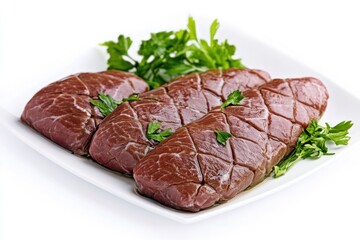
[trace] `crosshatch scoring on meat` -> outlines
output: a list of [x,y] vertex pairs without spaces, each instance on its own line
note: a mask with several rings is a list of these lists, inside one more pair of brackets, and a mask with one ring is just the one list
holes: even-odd
[[245,90],[257,87],[271,80],[269,74],[261,70],[241,69],[232,68],[225,70],[212,70],[198,74],[192,74],[180,77],[169,84],[148,92],[138,95],[143,100],[122,104],[103,121],[93,138],[90,147],[90,153],[93,159],[102,165],[108,168],[122,173],[131,174],[134,167],[148,152],[152,150],[157,143],[146,138],[146,130],[149,123],[153,121],[157,121],[161,123],[161,130],[170,128],[174,131],[182,126],[200,118],[217,106],[221,105],[228,95],[235,90]]
[[[326,109],[328,96],[326,88],[320,81],[314,78],[302,78],[300,79],[276,79],[260,87],[243,92],[244,98],[239,106],[230,106],[223,110],[216,108],[201,118],[179,129],[171,136],[161,143],[138,163],[134,170],[134,176],[139,192],[164,204],[178,209],[195,212],[210,207],[216,203],[227,201],[245,189],[262,181],[279,161],[293,150],[299,136],[312,119],[318,119]],[[228,131],[232,135],[225,147],[216,141],[214,130]]]
[[106,71],[97,73],[81,73],[68,76],[45,87],[35,94],[27,104],[21,116],[21,120],[54,142],[78,155],[87,155],[90,140],[97,127],[102,121],[104,117],[97,108],[90,104],[90,100],[98,96],[99,93],[107,94],[118,100],[129,96],[134,93],[140,93],[148,90],[147,84],[141,79],[132,74],[119,71]]

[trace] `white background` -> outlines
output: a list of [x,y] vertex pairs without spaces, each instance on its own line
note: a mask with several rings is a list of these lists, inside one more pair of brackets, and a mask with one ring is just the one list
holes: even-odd
[[[105,40],[114,39],[119,33],[134,34],[137,26],[149,29],[141,35],[146,38],[149,32],[165,29],[178,29],[185,26],[188,16],[207,19],[218,18],[222,25],[231,24],[237,26],[240,32],[244,32],[295,58],[337,82],[355,95],[360,96],[359,60],[360,52],[360,8],[355,1],[225,1],[183,1],[67,1],[32,1],[0,0],[0,93],[16,94],[17,79],[28,79],[27,85],[42,85],[36,79],[46,80],[51,79],[55,80],[72,72],[101,70],[105,68],[105,57],[95,44]],[[346,155],[314,174],[289,188],[271,196],[236,210],[195,224],[185,225],[163,218],[133,206],[99,189],[71,174],[41,156],[12,136],[0,126],[0,239],[208,239],[316,239],[360,239],[360,205],[359,176],[360,162],[355,151]],[[0,98],[3,104],[12,105],[4,98]]]

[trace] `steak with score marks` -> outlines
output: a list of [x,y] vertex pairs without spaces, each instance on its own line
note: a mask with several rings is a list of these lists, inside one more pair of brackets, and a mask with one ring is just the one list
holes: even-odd
[[108,94],[116,100],[120,100],[135,93],[140,93],[148,90],[147,83],[133,74],[115,70],[96,73],[81,73],[68,76],[45,87],[35,94],[25,107],[21,117],[22,121],[30,126],[40,133],[54,142],[76,154],[81,155],[88,155],[88,149],[91,138],[104,117],[100,111],[90,103],[91,99],[97,98],[99,93]]
[[226,99],[229,94],[235,90],[245,90],[257,87],[271,80],[269,74],[261,70],[241,69],[232,68],[224,70],[212,70],[198,74],[197,73],[184,76],[178,78],[166,85],[145,93],[138,95],[141,100],[123,103],[112,112],[100,125],[92,140],[90,147],[90,154],[93,159],[102,165],[112,170],[127,174],[132,174],[133,169],[138,162],[150,151],[156,146],[158,142],[147,138],[147,129],[152,120],[161,123],[160,131],[170,128],[173,132],[182,126],[200,118],[217,106],[221,105]]
[[[245,97],[238,106],[229,106],[224,109],[216,108],[201,118],[179,129],[144,157],[135,168],[133,175],[140,193],[173,208],[194,212],[210,207],[217,203],[227,201],[249,187],[261,182],[279,161],[293,150],[299,136],[312,119],[318,119],[324,112],[327,106],[328,92],[322,82],[314,78],[301,78],[299,79],[276,79],[256,89],[248,90],[242,93]],[[229,133],[231,137],[227,139],[225,146],[220,144],[217,140],[215,131],[221,131]]]

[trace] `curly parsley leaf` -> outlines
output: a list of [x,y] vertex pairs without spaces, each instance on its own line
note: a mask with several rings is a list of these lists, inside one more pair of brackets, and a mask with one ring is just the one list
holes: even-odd
[[138,52],[139,60],[136,60],[129,55],[128,51],[132,44],[132,40],[124,35],[120,35],[117,42],[112,41],[108,41],[100,45],[107,47],[107,51],[109,55],[108,64],[108,69],[112,69],[132,72],[145,80],[151,88],[156,88],[178,76],[190,73],[204,71],[215,68],[224,69],[232,67],[244,68],[240,59],[233,58],[236,50],[234,45],[229,44],[227,40],[221,43],[215,37],[220,25],[218,21],[214,20],[210,27],[210,38],[209,42],[203,39],[198,39],[196,29],[196,24],[193,18],[189,16],[187,28],[177,31],[164,31],[150,34],[150,38],[141,42]]
[[241,100],[245,98],[239,90],[236,90],[232,92],[232,93],[228,95],[227,100],[221,105],[221,109],[225,109],[227,106],[232,105],[239,105]]
[[140,98],[139,98],[137,93],[136,93],[132,95],[127,98],[123,98],[121,101],[117,101],[114,99],[109,95],[101,93],[99,93],[98,96],[98,100],[96,99],[92,99],[91,98],[90,103],[98,108],[101,113],[105,116],[107,116],[116,109],[117,106],[124,102],[137,101],[142,99]]
[[168,137],[172,135],[171,128],[166,129],[160,132],[159,131],[161,125],[160,123],[156,121],[153,121],[149,123],[146,134],[148,139],[150,140],[154,140],[158,142],[160,142],[164,140]]
[[109,58],[107,62],[109,70],[114,69],[126,71],[130,71],[135,68],[136,62],[136,61],[131,58],[128,53],[128,51],[132,44],[132,40],[128,37],[123,36],[125,35],[120,35],[117,42],[112,41],[108,41],[101,44],[99,45],[107,47],[107,51],[110,57]]
[[335,153],[329,153],[326,144],[332,142],[338,145],[347,145],[350,139],[349,130],[353,125],[352,121],[344,121],[332,127],[327,123],[323,126],[319,125],[317,121],[312,120],[309,125],[299,137],[293,152],[274,167],[274,177],[279,177],[283,175],[293,166],[302,159],[317,159],[325,155],[332,155]]
[[222,131],[215,130],[216,138],[217,142],[225,146],[226,144],[227,139],[231,138],[233,136],[230,133]]
[[104,116],[110,115],[109,114],[113,111],[114,111],[116,107],[120,104],[120,102],[115,100],[109,95],[107,95],[100,93],[98,96],[99,100],[90,99],[90,103],[97,107]]

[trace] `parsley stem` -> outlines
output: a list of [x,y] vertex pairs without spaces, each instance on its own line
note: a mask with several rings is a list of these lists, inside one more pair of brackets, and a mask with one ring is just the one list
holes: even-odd
[[338,145],[347,145],[350,138],[348,135],[349,134],[349,130],[353,125],[351,121],[344,121],[340,123],[333,127],[326,123],[326,125],[324,126],[319,125],[317,121],[311,119],[310,123],[299,137],[296,144],[293,152],[278,163],[274,168],[274,176],[275,178],[279,177],[283,175],[293,166],[302,159],[318,159],[325,155],[332,155],[335,153],[329,153],[327,145],[328,142],[332,142]]
[[302,154],[298,155],[293,153],[289,157],[282,161],[277,165],[274,168],[274,176],[275,178],[279,177],[283,175],[293,166],[299,161],[302,159]]

